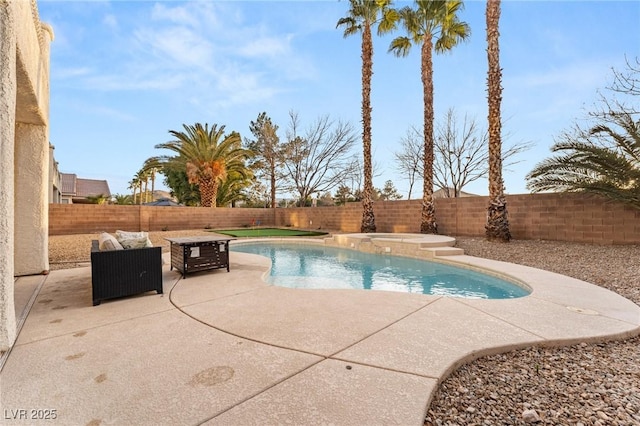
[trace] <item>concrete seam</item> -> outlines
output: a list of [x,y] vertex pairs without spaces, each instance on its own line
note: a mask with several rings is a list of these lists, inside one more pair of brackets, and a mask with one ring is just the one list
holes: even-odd
[[[20,333],[33,306],[35,301],[48,277],[46,274],[39,284],[33,292],[28,302],[25,306],[18,319],[17,324],[16,336],[14,344],[9,347],[9,350],[3,353],[2,357],[0,357],[0,372],[2,371],[5,364],[13,349],[16,345],[15,344],[18,340]],[[16,278],[13,283],[17,282]]]

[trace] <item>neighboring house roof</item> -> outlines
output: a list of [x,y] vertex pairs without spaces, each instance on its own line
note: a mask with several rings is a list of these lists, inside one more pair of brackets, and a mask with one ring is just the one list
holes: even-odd
[[77,178],[75,174],[70,174],[62,173],[60,174],[61,180],[61,193],[64,195],[76,195],[76,180]]
[[[436,191],[434,191],[433,196],[435,198],[448,198],[447,193],[444,189],[445,188],[441,188]],[[477,194],[473,194],[462,191],[460,191],[459,197],[473,197],[478,196]],[[449,190],[449,197],[453,197],[455,192],[453,188],[448,188]]]
[[79,178],[74,174],[61,173],[61,191],[63,196],[70,196],[79,198],[83,198],[104,195],[106,198],[111,196],[110,190],[106,180],[85,179]]

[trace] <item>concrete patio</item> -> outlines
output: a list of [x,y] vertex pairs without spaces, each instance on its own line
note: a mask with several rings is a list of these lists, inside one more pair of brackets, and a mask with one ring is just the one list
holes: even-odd
[[448,256],[446,261],[491,269],[525,282],[534,290],[528,297],[510,300],[472,300],[393,292],[290,289],[266,285],[261,278],[270,265],[267,259],[258,256],[233,252],[230,273],[223,270],[193,274],[184,280],[166,264],[163,273],[165,295],[151,293],[92,305],[90,267],[53,271],[50,275],[18,278],[15,286],[17,318],[25,321],[13,350],[3,358],[0,393],[2,424],[34,424],[34,416],[54,415],[57,424],[135,424],[140,425],[213,424],[422,424],[429,401],[439,382],[461,364],[484,355],[532,345],[554,345],[622,338],[640,334],[640,307],[608,290],[568,277],[523,266],[460,255]]

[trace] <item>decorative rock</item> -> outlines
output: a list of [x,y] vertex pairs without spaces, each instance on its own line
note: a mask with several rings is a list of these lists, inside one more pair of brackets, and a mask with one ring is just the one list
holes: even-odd
[[541,421],[540,417],[536,411],[532,409],[529,409],[522,412],[522,418],[525,423],[536,423]]
[[[488,418],[496,425],[574,425],[579,426],[640,425],[640,336],[628,340],[593,343],[580,342],[573,346],[549,348],[535,347],[484,357],[459,368],[442,383],[429,408],[430,418],[443,420],[443,425],[483,424]],[[640,262],[640,245],[626,246],[596,246],[588,244],[513,240],[507,245],[494,245],[482,239],[457,238],[457,245],[468,255],[522,264],[552,271],[592,283],[615,292],[640,305],[640,278],[637,273]],[[542,420],[538,423],[525,423],[521,416],[528,409],[535,409]],[[476,409],[475,413],[453,416],[449,414],[451,407],[463,407],[460,411],[471,406]],[[468,389],[465,393],[454,391],[462,388]]]

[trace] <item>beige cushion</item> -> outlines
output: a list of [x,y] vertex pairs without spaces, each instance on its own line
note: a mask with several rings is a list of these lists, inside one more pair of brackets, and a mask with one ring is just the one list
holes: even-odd
[[132,249],[148,247],[154,247],[148,237],[148,232],[130,232],[117,230],[116,233],[116,238],[119,243],[126,249]]
[[108,233],[104,232],[100,234],[98,241],[99,241],[99,250],[102,251],[123,250],[123,246],[119,243],[115,237]]

